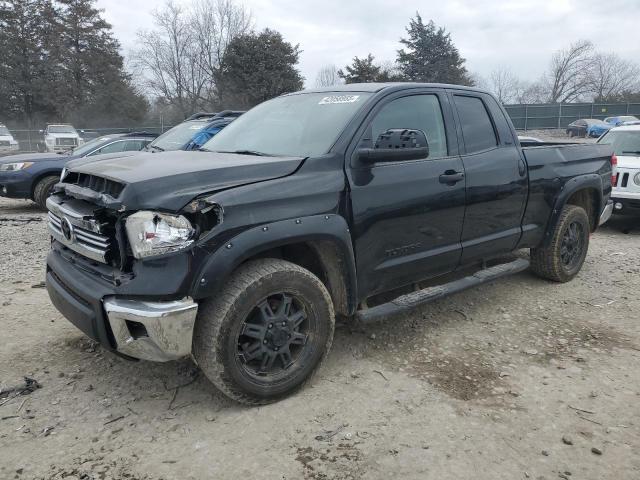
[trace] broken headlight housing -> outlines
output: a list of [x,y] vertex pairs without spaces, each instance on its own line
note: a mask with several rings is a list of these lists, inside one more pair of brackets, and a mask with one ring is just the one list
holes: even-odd
[[173,215],[150,211],[141,211],[127,217],[125,225],[128,240],[135,258],[139,259],[176,251],[184,248],[192,244],[195,230],[187,218],[181,215]]

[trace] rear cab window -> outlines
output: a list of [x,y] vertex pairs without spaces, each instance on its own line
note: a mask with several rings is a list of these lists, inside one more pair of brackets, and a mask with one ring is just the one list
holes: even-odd
[[460,125],[462,131],[466,154],[470,154],[492,149],[497,147],[498,141],[491,118],[482,99],[474,96],[460,95],[455,94],[453,97],[458,114]]

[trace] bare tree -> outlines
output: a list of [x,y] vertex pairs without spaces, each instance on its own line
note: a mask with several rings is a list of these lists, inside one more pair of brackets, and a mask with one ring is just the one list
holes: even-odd
[[133,53],[132,61],[144,84],[152,95],[165,99],[166,103],[179,111],[184,118],[195,111],[212,108],[215,103],[215,91],[214,74],[229,43],[233,38],[250,30],[252,24],[251,15],[244,7],[234,4],[232,0],[194,0],[190,6],[185,7],[168,0],[163,7],[153,13],[155,30],[137,32],[139,47]]
[[329,87],[337,85],[344,83],[338,74],[338,70],[336,66],[332,64],[329,65],[326,65],[321,68],[316,77],[316,87]]
[[213,83],[214,75],[220,64],[228,45],[235,37],[250,32],[253,26],[252,14],[245,7],[236,4],[231,0],[195,0],[192,9],[191,22],[195,39],[198,45],[201,66],[210,81],[209,87],[211,88],[210,96],[214,96]]
[[488,78],[488,88],[497,98],[503,104],[511,103],[516,101],[522,89],[520,80],[506,67],[499,67],[491,72]]
[[640,89],[640,68],[637,64],[623,59],[614,53],[597,53],[593,58],[589,78],[594,101],[616,101],[626,92]]
[[548,93],[548,101],[554,103],[573,102],[590,93],[591,86],[590,73],[593,62],[593,46],[591,42],[585,40],[581,40],[564,49],[557,51],[553,56],[551,61],[550,70],[546,75],[545,82]]

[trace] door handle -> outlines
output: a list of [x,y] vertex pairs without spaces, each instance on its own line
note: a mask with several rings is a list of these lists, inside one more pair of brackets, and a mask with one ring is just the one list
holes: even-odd
[[444,174],[440,175],[439,178],[440,183],[449,185],[453,185],[458,182],[464,180],[464,173],[451,170],[447,170]]

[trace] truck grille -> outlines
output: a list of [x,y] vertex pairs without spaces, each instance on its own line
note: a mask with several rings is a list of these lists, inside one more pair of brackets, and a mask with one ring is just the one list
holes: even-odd
[[116,181],[93,175],[82,173],[70,172],[64,179],[63,183],[74,184],[100,193],[109,195],[114,198],[118,197],[124,188],[125,185]]
[[54,214],[49,211],[48,218],[50,231],[55,238],[69,248],[89,258],[103,263],[107,263],[107,255],[110,245],[110,239],[105,236],[97,234],[76,226],[67,227],[69,225],[62,225],[63,219]]
[[47,199],[48,217],[48,226],[52,237],[66,247],[85,257],[98,262],[117,266],[119,262],[119,253],[118,244],[115,237],[115,228],[111,221],[98,221],[94,216],[95,206],[81,200],[61,200],[53,196]]
[[77,139],[75,138],[56,138],[55,143],[60,146],[76,146],[77,144]]
[[10,142],[9,141],[5,141],[3,140],[1,141],[0,142],[0,146],[10,146]]

